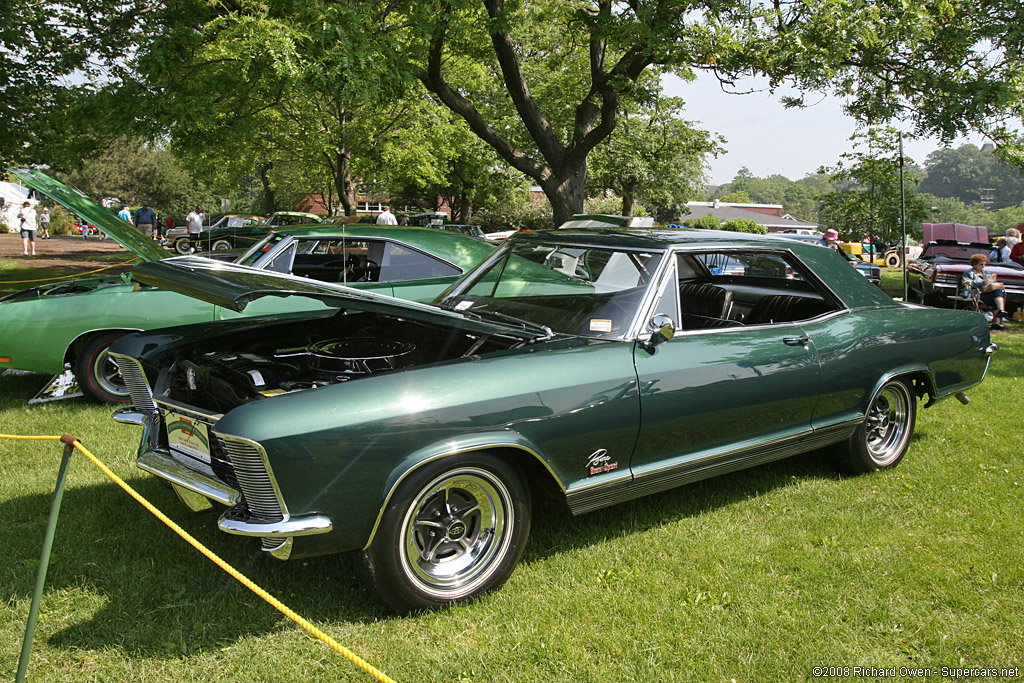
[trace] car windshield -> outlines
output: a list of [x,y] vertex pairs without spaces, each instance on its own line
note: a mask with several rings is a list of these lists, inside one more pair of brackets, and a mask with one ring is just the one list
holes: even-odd
[[659,251],[621,249],[532,242],[513,243],[487,266],[472,273],[437,302],[443,307],[484,318],[518,321],[547,328],[557,333],[604,338],[621,338],[629,331],[641,300],[663,256]]
[[270,233],[258,242],[233,262],[241,265],[252,266],[262,257],[273,249],[280,241],[284,239],[284,235],[276,233]]

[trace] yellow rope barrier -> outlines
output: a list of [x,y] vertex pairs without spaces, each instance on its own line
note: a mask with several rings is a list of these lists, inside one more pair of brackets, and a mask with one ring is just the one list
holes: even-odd
[[[383,683],[396,683],[393,679],[336,641],[313,624],[293,611],[231,566],[176,524],[120,478],[77,440],[74,440],[74,447],[96,465],[104,474],[191,545],[226,572],[316,638],[349,660],[361,669]],[[25,440],[61,440],[61,436],[20,436],[0,434],[0,439]]]
[[63,279],[74,278],[92,274],[134,263],[136,259],[127,261],[90,271],[63,276],[59,276],[51,278],[17,281],[0,281],[0,285],[15,284],[24,284],[31,283],[55,281]]

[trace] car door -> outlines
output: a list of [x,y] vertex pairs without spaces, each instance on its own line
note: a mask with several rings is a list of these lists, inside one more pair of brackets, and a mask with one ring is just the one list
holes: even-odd
[[[799,321],[742,323],[734,318],[751,314],[747,306],[756,291],[763,295],[794,285],[792,274],[785,267],[781,272],[765,267],[764,258],[754,266],[727,253],[704,279],[709,283],[743,295],[748,301],[728,311],[728,316],[711,328],[679,330],[672,339],[655,347],[637,343],[634,355],[641,401],[641,422],[639,440],[631,465],[637,482],[684,475],[688,472],[756,458],[771,459],[772,453],[782,453],[795,442],[810,435],[812,415],[819,395],[819,364],[815,348]],[[671,309],[673,297],[663,296],[662,312],[677,321],[686,317],[685,312]],[[681,284],[670,279],[667,288]],[[684,281],[693,273],[682,273]]]

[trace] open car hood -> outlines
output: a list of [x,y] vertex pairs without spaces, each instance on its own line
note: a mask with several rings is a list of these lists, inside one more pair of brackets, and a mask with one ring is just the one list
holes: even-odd
[[36,191],[46,195],[72,213],[88,221],[135,255],[144,261],[157,261],[172,255],[151,239],[143,235],[134,227],[119,219],[112,213],[81,192],[35,169],[9,169],[23,184]]
[[486,334],[499,334],[529,339],[538,337],[536,332],[516,326],[472,318],[458,312],[345,286],[193,256],[182,256],[137,265],[133,270],[134,279],[142,283],[169,290],[240,312],[252,301],[267,296],[304,296],[343,310],[360,310],[391,315],[418,321],[445,325]]

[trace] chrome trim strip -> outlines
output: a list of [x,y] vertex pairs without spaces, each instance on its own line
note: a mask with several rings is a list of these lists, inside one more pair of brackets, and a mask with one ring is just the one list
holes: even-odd
[[510,448],[530,454],[543,465],[563,492],[566,493],[565,485],[553,470],[547,461],[534,451],[519,444],[507,443],[491,443],[470,448],[460,449],[454,449],[437,454],[418,463],[403,473],[392,486],[386,495],[380,507],[378,514],[363,550],[368,549],[372,543],[384,513],[394,493],[404,480],[412,473],[424,465],[442,458],[465,453],[498,448]]
[[[280,538],[313,535],[327,533],[333,530],[333,521],[329,516],[318,514],[302,515],[271,522],[258,522],[235,519],[230,517],[229,511],[224,513],[218,521],[218,527],[221,531],[235,535],[274,538]],[[270,551],[276,548],[264,549]]]
[[130,408],[123,408],[115,411],[112,415],[112,419],[120,423],[140,426],[144,426],[146,414]]
[[136,410],[148,413],[156,412],[157,408],[153,399],[152,391],[139,361],[131,357],[109,352],[108,356],[114,359],[118,367],[126,387],[129,391],[133,406]]
[[147,450],[138,456],[137,463],[138,467],[163,479],[204,496],[224,505],[232,506],[241,501],[241,494],[226,484],[203,474],[190,469],[176,460],[168,453],[152,450]]
[[[221,439],[224,447],[250,511],[255,515],[270,519],[269,515],[281,515],[281,521],[286,523],[290,516],[264,449],[258,442],[246,438],[213,431],[214,435]],[[260,463],[245,462],[249,455],[244,451],[253,451]],[[273,501],[267,499],[265,488],[265,484],[269,484]],[[270,510],[270,506],[276,506],[277,510]]]
[[571,491],[567,499],[572,514],[577,515],[643,496],[734,471],[782,459],[839,442],[849,437],[862,422],[864,418],[857,418],[814,430],[805,431],[793,436],[777,439],[753,446],[714,454],[635,475],[633,484],[582,491],[578,490]]

